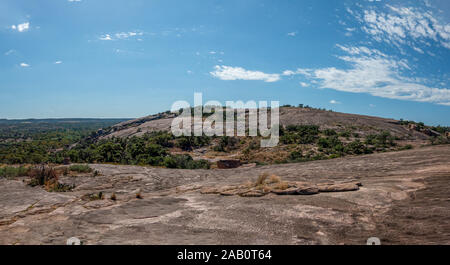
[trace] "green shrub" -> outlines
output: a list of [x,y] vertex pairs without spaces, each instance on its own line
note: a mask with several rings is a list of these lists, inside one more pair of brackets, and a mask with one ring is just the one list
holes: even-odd
[[434,145],[445,144],[449,144],[450,142],[450,138],[449,138],[442,136],[438,136],[436,137],[431,137],[430,140],[431,144]]
[[347,130],[346,131],[340,132],[338,135],[341,137],[349,138],[351,136],[351,132]]
[[399,150],[408,150],[413,149],[413,146],[411,144],[407,144],[407,145],[400,147]]
[[322,132],[327,136],[332,136],[337,135],[337,132],[335,130],[331,129],[326,129]]
[[80,173],[88,173],[92,172],[92,169],[87,165],[73,165],[69,167],[69,170],[72,171]]
[[193,148],[197,148],[205,146],[210,143],[210,138],[205,136],[181,136],[176,139],[176,146],[182,149],[182,150],[189,151],[193,149]]
[[164,160],[163,165],[168,168],[189,169],[208,169],[210,168],[210,164],[208,161],[204,160],[193,160],[191,156],[187,155],[174,155],[172,156],[168,156],[164,158]]
[[291,152],[289,156],[289,159],[295,161],[299,160],[303,158],[304,158],[301,150],[297,150],[292,152]]
[[22,176],[26,176],[28,174],[29,168],[23,167],[24,166],[18,167],[6,166],[8,167],[0,168],[0,177],[7,178],[13,178]]
[[319,139],[317,145],[321,148],[327,149],[331,149],[337,146],[342,146],[342,143],[337,136],[328,136],[330,137],[323,138],[323,137]]
[[346,145],[344,149],[344,152],[348,154],[367,154],[372,153],[372,150],[370,149],[359,140],[358,139]]
[[395,146],[395,141],[394,143],[395,138],[388,132],[383,132],[379,134],[371,134],[366,136],[365,143],[367,145],[373,145],[377,147],[383,148],[391,146]]
[[237,138],[233,137],[226,136],[222,136],[219,141],[218,145],[214,146],[213,149],[215,151],[220,152],[224,152],[235,149],[237,144],[239,142]]

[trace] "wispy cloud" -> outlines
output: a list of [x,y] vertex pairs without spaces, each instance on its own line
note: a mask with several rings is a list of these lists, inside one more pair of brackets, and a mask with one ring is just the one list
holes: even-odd
[[303,87],[307,87],[310,85],[308,83],[304,82],[300,82],[299,84]]
[[30,65],[26,63],[20,63],[20,66],[24,68],[30,67]]
[[337,101],[333,99],[332,101],[331,99],[329,103],[332,104],[341,104],[341,102]]
[[101,36],[100,35],[99,40],[105,41],[112,40],[111,35],[110,34],[106,34]]
[[364,10],[360,13],[352,10],[347,10],[357,18],[362,25],[361,29],[372,37],[375,41],[382,42],[386,42],[394,45],[398,47],[405,44],[412,46],[418,46],[412,44],[419,43],[424,43],[428,41],[432,41],[446,48],[450,49],[450,25],[441,21],[429,10],[424,10],[414,7],[395,7],[387,4],[385,12],[372,9]]
[[280,80],[280,74],[270,74],[258,71],[247,70],[241,67],[223,66],[215,65],[215,71],[210,72],[211,75],[222,80],[260,80],[266,82],[275,82]]
[[411,69],[406,61],[390,57],[376,50],[363,47],[350,47],[340,46],[347,55],[337,57],[349,64],[349,68],[344,69],[340,69],[333,67],[314,69],[299,69],[294,73],[304,73],[305,77],[317,82],[321,88],[327,88],[341,91],[359,93],[367,93],[375,96],[387,98],[433,103],[445,105],[450,105],[450,90],[430,87],[416,81],[416,79],[406,77],[402,75],[402,71]]
[[29,30],[30,26],[30,23],[28,22],[27,22],[20,24],[16,25],[12,25],[11,28],[11,29],[16,30],[19,32],[24,32],[28,30]]
[[11,49],[4,53],[5,56],[8,56],[16,52],[15,51],[14,49]]
[[62,64],[63,62],[59,60],[57,61],[55,61],[54,64]]
[[297,32],[290,32],[286,34],[288,35],[286,36],[290,36],[293,37],[297,35]]
[[144,35],[144,33],[139,31],[131,31],[129,32],[122,32],[106,34],[101,35],[98,39],[104,41],[119,40],[123,40],[132,38],[136,38]]

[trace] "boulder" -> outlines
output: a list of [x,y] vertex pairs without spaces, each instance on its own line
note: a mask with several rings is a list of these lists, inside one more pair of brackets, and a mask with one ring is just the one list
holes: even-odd
[[361,183],[342,183],[338,184],[330,184],[332,185],[326,184],[319,184],[318,186],[319,192],[339,192],[354,191],[359,190],[359,185],[357,185]]
[[236,160],[230,159],[232,160],[221,160],[217,162],[217,165],[219,169],[227,169],[236,168],[242,165],[240,160]]
[[436,132],[436,131],[429,129],[424,129],[422,132],[427,135],[430,136],[440,136],[440,133]]

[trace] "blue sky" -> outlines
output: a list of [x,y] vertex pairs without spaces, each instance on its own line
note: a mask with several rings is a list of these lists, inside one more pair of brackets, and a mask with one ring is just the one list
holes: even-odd
[[201,0],[184,1],[114,0],[1,0],[0,8],[0,118],[123,117],[138,117],[170,109],[175,100],[193,101],[193,92],[203,92],[204,100],[279,100],[281,104],[304,104],[344,112],[423,121],[429,124],[450,125],[449,61],[450,57],[450,2],[446,0],[408,1],[325,1],[311,0],[295,1],[231,0],[227,1]]

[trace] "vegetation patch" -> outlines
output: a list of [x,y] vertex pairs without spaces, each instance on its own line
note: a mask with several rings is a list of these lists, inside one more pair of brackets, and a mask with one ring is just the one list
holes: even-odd
[[74,172],[81,173],[89,173],[93,171],[94,170],[87,165],[73,165],[69,167],[69,170]]
[[8,166],[0,168],[0,178],[7,178],[9,179],[17,177],[26,176],[28,175],[29,168],[21,166],[19,167]]
[[97,193],[92,193],[84,195],[82,197],[83,200],[90,201],[102,200],[104,199],[104,195],[102,191],[101,191]]
[[73,185],[69,185],[60,183],[56,172],[53,168],[45,166],[36,167],[29,170],[28,175],[30,178],[28,185],[33,187],[38,186],[43,186],[47,192],[66,192],[71,191],[74,187]]

